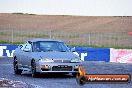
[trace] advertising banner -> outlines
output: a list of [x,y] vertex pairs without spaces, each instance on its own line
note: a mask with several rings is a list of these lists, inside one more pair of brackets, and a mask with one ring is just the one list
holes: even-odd
[[132,63],[132,50],[128,49],[110,49],[110,62],[114,62],[125,63]]
[[[108,48],[95,48],[81,47],[75,47],[75,52],[73,53],[77,55],[82,59],[80,60],[87,61],[102,61],[109,62],[110,60],[110,49]],[[13,54],[15,50],[18,46],[19,45],[11,45],[1,44],[0,47],[0,57],[6,56],[9,57],[13,57]]]
[[9,57],[13,57],[13,54],[15,50],[18,46],[19,45],[15,45],[5,44],[0,44],[0,57],[6,56]]
[[77,53],[75,53],[79,55],[77,56],[80,56],[83,61],[102,61],[109,62],[110,60],[110,49],[108,48],[95,48],[81,47],[76,47],[75,50]]

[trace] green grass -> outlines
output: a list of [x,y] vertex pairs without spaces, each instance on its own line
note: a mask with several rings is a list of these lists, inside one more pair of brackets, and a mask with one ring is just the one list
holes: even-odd
[[[68,46],[81,47],[87,47],[100,48],[109,48],[122,49],[132,49],[132,47],[128,46],[129,47],[119,46],[108,46],[100,45],[96,46],[98,45],[94,45],[80,44],[67,44]],[[4,41],[0,41],[0,44],[23,44],[23,42],[15,42],[11,43],[13,42]]]
[[48,35],[44,34],[36,35],[30,34],[32,35],[26,35],[26,37],[33,38],[33,37],[38,38],[48,38],[50,36],[47,34]]
[[11,35],[11,33],[4,32],[0,32],[0,35]]
[[11,44],[11,42],[4,41],[0,41],[0,44]]
[[15,42],[11,43],[13,42],[4,41],[0,41],[0,44],[22,44],[24,42]]
[[87,47],[100,48],[109,48],[122,49],[132,49],[132,46],[126,46],[128,47],[124,46],[108,46],[100,45],[96,46],[98,45],[93,45],[81,44],[68,44],[68,46],[81,47]]

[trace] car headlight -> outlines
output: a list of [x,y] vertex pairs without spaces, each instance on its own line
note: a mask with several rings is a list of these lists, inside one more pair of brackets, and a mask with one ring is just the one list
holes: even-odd
[[77,63],[82,62],[80,59],[76,58],[75,59],[71,59],[71,62],[76,62]]
[[51,59],[45,58],[43,59],[38,60],[41,62],[55,62]]

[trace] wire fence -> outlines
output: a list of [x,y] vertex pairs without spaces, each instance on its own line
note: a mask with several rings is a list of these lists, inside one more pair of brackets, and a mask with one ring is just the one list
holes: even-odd
[[98,32],[82,33],[71,33],[63,31],[54,31],[46,30],[48,31],[43,30],[39,31],[35,30],[32,31],[28,30],[24,31],[26,30],[16,30],[10,29],[12,30],[7,30],[3,29],[5,30],[0,30],[0,42],[2,43],[7,42],[11,43],[24,42],[26,40],[34,38],[45,38],[58,39],[62,40],[68,44],[71,45],[89,46],[93,46],[110,47],[132,47],[132,37],[127,34],[129,33],[125,32],[116,32],[112,33],[106,32]]

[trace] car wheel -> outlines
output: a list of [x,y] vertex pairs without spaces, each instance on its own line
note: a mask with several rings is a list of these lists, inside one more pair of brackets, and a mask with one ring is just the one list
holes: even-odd
[[78,76],[80,77],[76,78],[78,84],[80,85],[84,85],[86,82],[86,78],[83,76]]
[[35,60],[32,60],[31,65],[32,77],[36,78],[36,76],[37,78],[39,74],[40,73],[36,72],[36,65]]
[[15,74],[20,75],[22,72],[22,70],[18,69],[18,63],[16,58],[15,58],[13,63],[14,71]]

